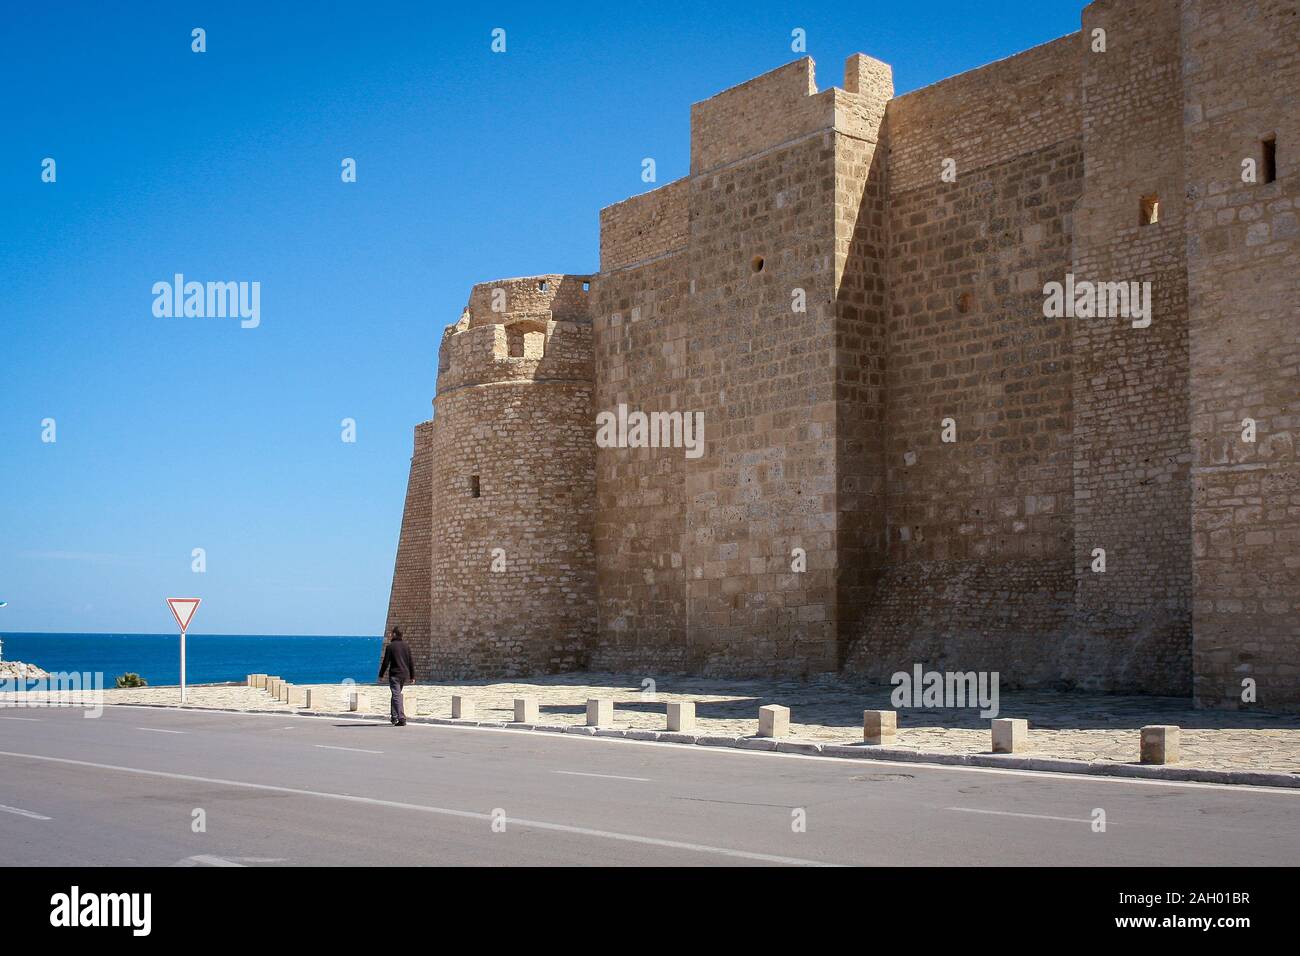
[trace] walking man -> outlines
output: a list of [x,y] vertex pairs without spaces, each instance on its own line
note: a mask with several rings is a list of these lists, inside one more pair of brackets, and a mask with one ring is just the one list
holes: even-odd
[[415,671],[410,647],[404,640],[400,628],[394,626],[391,633],[391,640],[384,651],[378,678],[381,682],[387,673],[391,693],[390,722],[395,726],[406,726],[406,719],[402,693],[405,685],[414,681]]

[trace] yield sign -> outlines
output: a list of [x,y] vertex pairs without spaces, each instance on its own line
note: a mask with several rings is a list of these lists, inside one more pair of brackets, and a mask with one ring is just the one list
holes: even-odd
[[182,631],[186,630],[201,600],[197,598],[168,598],[167,602]]

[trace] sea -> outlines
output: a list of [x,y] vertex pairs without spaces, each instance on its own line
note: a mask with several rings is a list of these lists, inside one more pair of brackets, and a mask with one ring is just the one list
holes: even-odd
[[[268,635],[186,635],[186,679],[188,684],[243,682],[249,673],[270,673],[293,683],[332,683],[350,679],[360,682],[373,682],[378,671],[383,638],[376,636]],[[0,660],[31,663],[49,672],[103,672],[105,686],[112,686],[116,677],[129,672],[137,673],[151,686],[179,685],[179,634],[53,633],[0,633]]]

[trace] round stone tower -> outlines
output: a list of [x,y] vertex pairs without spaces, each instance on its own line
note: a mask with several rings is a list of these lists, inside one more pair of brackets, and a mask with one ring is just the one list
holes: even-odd
[[590,276],[544,275],[475,285],[459,322],[447,328],[442,341],[431,435],[430,599],[428,668],[433,679],[518,675],[565,671],[584,668],[595,633],[595,567],[592,535],[595,476],[592,327],[588,309]]

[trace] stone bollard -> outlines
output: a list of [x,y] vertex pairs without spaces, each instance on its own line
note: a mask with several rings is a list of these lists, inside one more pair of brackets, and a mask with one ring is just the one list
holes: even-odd
[[408,716],[418,716],[418,711],[419,703],[413,687],[409,686],[403,690],[403,712]]
[[293,685],[286,682],[281,682],[277,690],[277,699],[281,702],[288,703],[289,699],[290,691]]
[[1180,762],[1180,728],[1176,725],[1150,725],[1140,728],[1140,762],[1144,764],[1170,764]]
[[759,720],[758,737],[780,737],[789,735],[789,708],[781,705],[766,705],[759,708]]
[[891,745],[895,743],[897,738],[897,712],[892,710],[863,710],[863,727],[864,743],[874,745]]
[[246,678],[246,687],[256,687],[256,679],[258,675],[254,674],[248,674]]
[[289,705],[299,708],[306,709],[311,709],[311,688],[293,686],[290,688]]
[[586,725],[593,727],[610,727],[613,723],[613,717],[614,705],[612,699],[588,699],[586,707]]
[[347,692],[347,710],[350,712],[366,712],[366,699],[355,688]]
[[668,702],[667,707],[667,730],[686,733],[694,733],[696,725],[695,703],[690,701],[682,702]]
[[514,698],[514,723],[536,723],[538,719],[538,703],[535,697]]
[[268,674],[252,674],[249,678],[249,686],[258,689],[265,689]]
[[460,695],[453,695],[451,703],[451,715],[453,719],[475,719],[475,703],[473,699]]
[[1026,719],[997,718],[992,720],[992,752],[997,753],[1014,753],[1023,751],[1028,745],[1028,724]]
[[268,676],[264,687],[273,697],[277,692],[277,688],[281,678],[277,676]]

